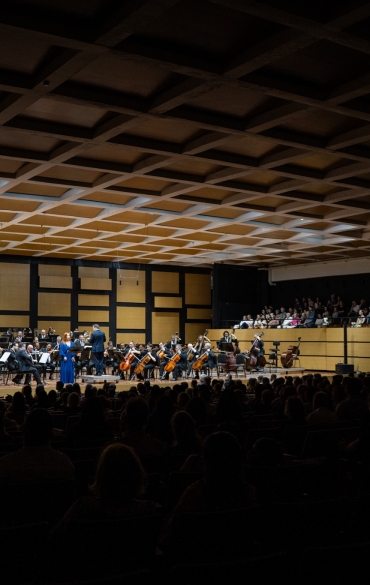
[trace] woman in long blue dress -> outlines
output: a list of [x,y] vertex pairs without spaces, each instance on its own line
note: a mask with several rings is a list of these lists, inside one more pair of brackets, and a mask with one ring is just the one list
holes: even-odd
[[64,333],[60,346],[59,351],[61,359],[60,380],[65,384],[70,383],[74,383],[74,362],[75,360],[73,352],[69,353],[68,351],[73,344],[69,333]]

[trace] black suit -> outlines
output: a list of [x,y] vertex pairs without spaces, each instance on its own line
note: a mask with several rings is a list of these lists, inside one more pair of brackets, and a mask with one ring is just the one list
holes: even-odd
[[181,374],[182,376],[182,372],[186,370],[187,366],[187,360],[188,352],[186,351],[181,351],[180,355],[180,359],[178,363],[176,365],[173,371],[173,380],[176,380]]
[[[33,374],[37,384],[41,384],[41,379],[39,371],[33,364],[32,357],[27,351],[23,349],[19,349],[16,353],[16,358],[19,364],[19,371],[22,373]],[[29,380],[29,376],[26,376],[26,384],[27,382],[27,377]]]

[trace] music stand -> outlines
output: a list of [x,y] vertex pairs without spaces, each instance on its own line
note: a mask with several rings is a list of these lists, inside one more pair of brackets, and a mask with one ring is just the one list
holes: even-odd
[[226,342],[221,342],[219,346],[220,351],[222,351],[228,353],[233,353],[234,351],[234,347],[232,343]]
[[69,353],[75,353],[80,352],[82,348],[81,347],[81,346],[74,345],[70,347],[67,351]]

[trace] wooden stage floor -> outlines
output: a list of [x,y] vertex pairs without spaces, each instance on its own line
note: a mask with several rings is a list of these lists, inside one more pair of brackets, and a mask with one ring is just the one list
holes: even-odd
[[[15,385],[10,381],[10,385],[6,385],[0,382],[0,399],[4,399],[8,395],[14,395],[14,393],[22,389],[22,385]],[[302,370],[304,375],[316,372],[313,370],[305,370],[299,369],[299,373],[296,369],[291,368],[290,370],[272,371],[272,374],[277,373],[277,377],[288,375],[294,376],[297,375],[302,376]],[[130,381],[120,380],[116,386],[118,392],[123,391],[129,391],[130,388],[137,385],[138,381]],[[237,377],[245,384],[250,377],[257,377],[259,374],[270,378],[271,376],[270,372],[259,372],[247,376],[249,377],[241,376]],[[182,380],[174,381],[165,381],[155,380],[154,383],[164,387],[168,386],[172,388],[175,384],[179,384]],[[56,388],[56,380],[46,380],[45,387],[46,392]],[[330,378],[336,373],[332,371],[318,372],[323,376],[327,376]],[[81,378],[76,381],[80,384],[82,393],[83,393],[86,384],[81,382]],[[31,385],[34,394],[36,383],[33,381]],[[188,384],[191,385],[191,379],[187,379]],[[102,386],[102,384],[95,384],[98,388]],[[224,376],[219,378],[223,380]]]

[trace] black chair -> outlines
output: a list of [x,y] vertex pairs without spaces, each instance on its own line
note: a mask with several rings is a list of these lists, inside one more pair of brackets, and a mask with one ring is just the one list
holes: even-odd
[[160,516],[154,515],[121,518],[112,520],[96,520],[74,521],[67,524],[61,548],[61,558],[65,559],[66,574],[76,579],[103,576],[109,571],[109,575],[118,575],[122,573],[137,570],[137,568],[146,569],[150,568],[154,562],[159,531]]
[[227,560],[245,559],[246,551],[253,551],[256,534],[257,519],[259,514],[259,508],[243,508],[215,512],[195,513],[177,513],[172,517],[171,532],[167,552],[172,562],[186,562],[189,558],[194,562],[215,562],[220,559]]

